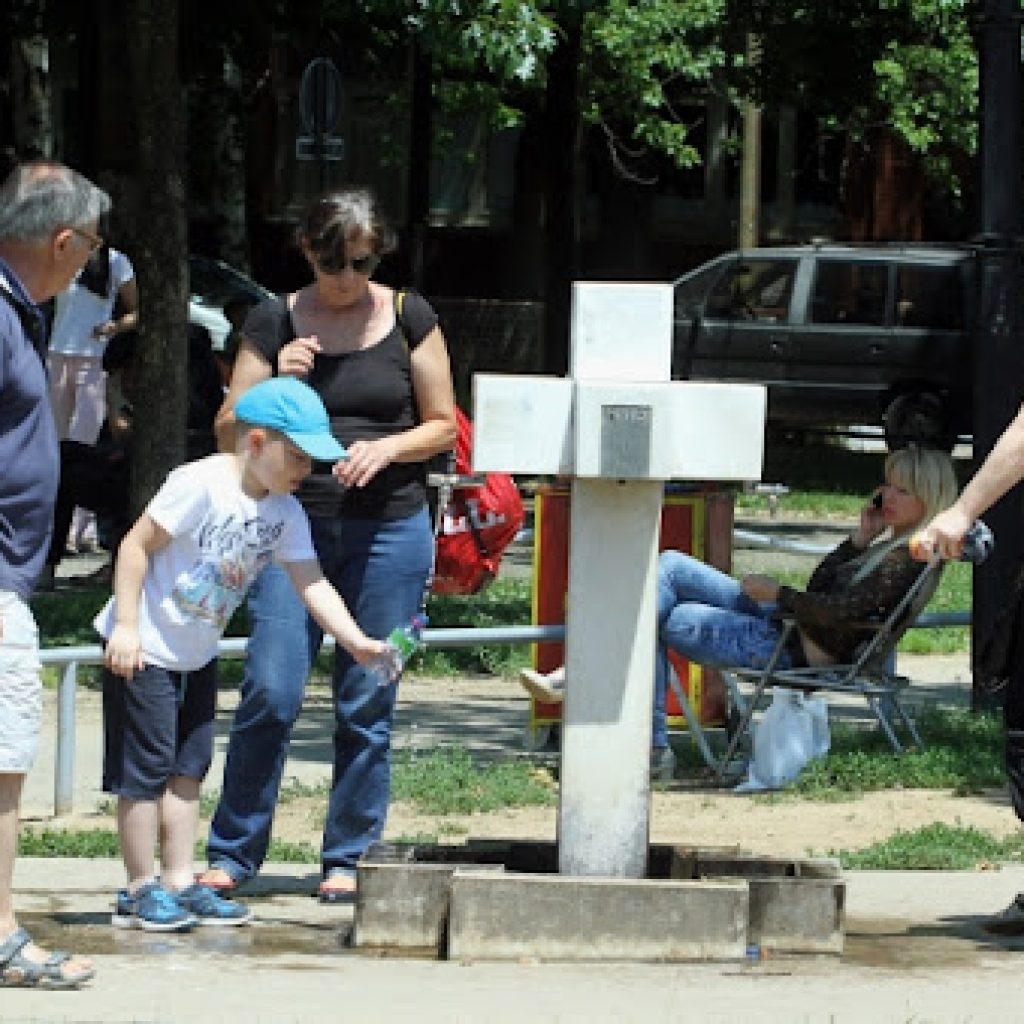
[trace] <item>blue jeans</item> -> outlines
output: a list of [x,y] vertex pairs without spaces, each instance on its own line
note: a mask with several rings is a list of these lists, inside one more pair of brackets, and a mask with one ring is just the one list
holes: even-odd
[[[248,604],[252,627],[239,705],[231,729],[222,792],[209,834],[208,861],[239,881],[255,875],[265,859],[281,778],[292,728],[301,707],[306,680],[322,641],[322,631],[308,615],[284,570],[272,564],[260,573],[249,594]],[[321,848],[324,875],[337,871],[354,873],[357,860],[383,830],[390,794],[390,739],[396,687],[380,685],[339,646],[334,657],[333,694],[335,717],[333,781]],[[433,556],[433,535],[425,508],[404,520],[311,519],[313,539],[325,575],[339,591],[357,622],[368,635],[383,639],[394,626],[406,623],[420,608]]]
[[[668,549],[659,555],[657,588],[658,646],[657,651],[652,746],[667,746],[666,702],[668,685],[667,647],[697,664],[715,667],[742,666],[759,669],[767,663],[781,636],[782,624],[772,617],[775,605],[761,605],[744,594],[738,580],[684,553]],[[791,666],[789,654],[783,651],[777,664],[783,668]]]

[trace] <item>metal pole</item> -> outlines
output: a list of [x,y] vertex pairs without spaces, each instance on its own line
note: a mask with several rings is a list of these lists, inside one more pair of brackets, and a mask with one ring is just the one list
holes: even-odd
[[[756,247],[759,243],[760,231],[761,142],[761,109],[752,99],[745,99],[742,104],[742,143],[740,201],[738,244],[741,249]],[[747,60],[753,66],[759,59],[760,46],[756,36],[749,35],[747,47]]]
[[56,817],[71,813],[73,806],[73,790],[75,747],[75,711],[78,662],[69,661],[62,674],[58,692],[58,704],[54,804]]
[[[985,0],[980,49],[981,179],[981,243],[978,251],[979,291],[974,356],[974,458],[979,465],[1019,408],[1024,369],[1021,354],[1022,300],[1021,243],[1021,148],[1020,15],[1019,0]],[[976,660],[990,632],[1014,573],[1024,557],[1024,537],[1019,527],[1024,513],[1024,489],[1016,487],[987,513],[986,520],[1000,540],[991,558],[974,570],[972,648],[975,708],[992,705]]]

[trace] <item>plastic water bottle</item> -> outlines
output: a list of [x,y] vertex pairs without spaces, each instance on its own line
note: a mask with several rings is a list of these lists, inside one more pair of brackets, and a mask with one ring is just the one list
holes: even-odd
[[[958,560],[978,565],[985,561],[991,553],[995,544],[994,536],[990,528],[981,520],[976,520],[964,535],[961,554]],[[926,561],[918,547],[921,534],[914,534],[909,543],[911,556]]]
[[991,530],[982,520],[976,520],[964,535],[962,553],[959,560],[979,565],[987,559],[994,547],[995,541]]
[[427,617],[421,613],[417,613],[406,626],[396,626],[389,634],[386,640],[386,651],[367,666],[369,672],[375,676],[379,686],[385,686],[396,682],[409,658],[423,645],[422,632],[427,623]]

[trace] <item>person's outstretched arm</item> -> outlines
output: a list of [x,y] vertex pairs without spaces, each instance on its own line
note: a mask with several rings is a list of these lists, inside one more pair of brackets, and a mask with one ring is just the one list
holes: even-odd
[[135,671],[144,668],[139,636],[138,622],[142,585],[151,555],[165,547],[171,541],[171,535],[154,521],[149,515],[144,513],[127,534],[119,547],[115,563],[114,586],[114,624],[104,652],[104,664],[112,672],[130,681]]
[[367,637],[355,621],[341,596],[324,576],[318,562],[314,561],[284,563],[293,585],[316,622],[353,656],[358,663],[363,664],[384,653],[386,646],[382,641]]
[[925,530],[915,536],[912,546],[915,558],[926,561],[933,553],[948,559],[958,558],[962,554],[964,534],[978,518],[1024,477],[1024,404],[1002,434],[978,471],[964,489],[955,503],[935,517]]

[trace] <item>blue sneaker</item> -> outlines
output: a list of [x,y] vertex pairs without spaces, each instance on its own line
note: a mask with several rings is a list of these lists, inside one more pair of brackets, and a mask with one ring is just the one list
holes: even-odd
[[159,882],[154,881],[142,887],[133,895],[126,890],[118,891],[111,923],[115,928],[138,929],[154,932],[174,932],[191,930],[196,924],[196,917],[181,906],[173,895],[161,886]]
[[200,925],[225,926],[236,926],[249,924],[252,916],[248,907],[220,896],[211,887],[196,883],[184,889],[176,892],[172,895],[183,909],[192,914]]

